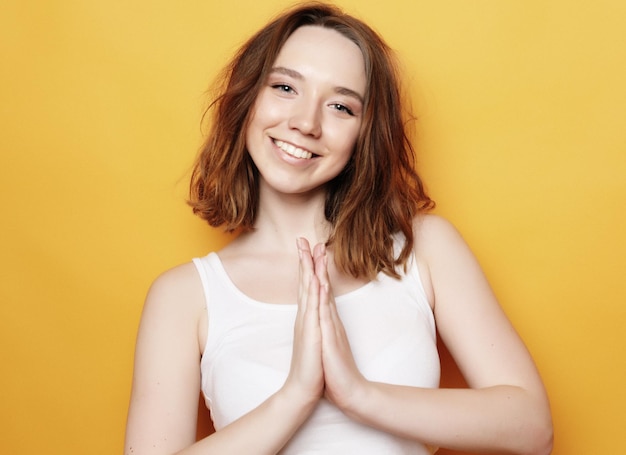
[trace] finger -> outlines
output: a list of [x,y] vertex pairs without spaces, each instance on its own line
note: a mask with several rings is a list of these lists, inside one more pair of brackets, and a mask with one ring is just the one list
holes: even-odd
[[316,322],[320,319],[317,315],[319,310],[320,304],[321,287],[318,278],[313,274],[310,278],[306,300],[307,304],[305,309],[307,316],[312,315],[316,316],[315,317]]
[[313,250],[313,256],[314,260],[326,254],[326,247],[324,243],[320,243],[316,244]]
[[313,257],[315,272],[322,286],[330,287],[330,282],[328,272],[328,260],[326,252],[326,246],[322,243],[320,243],[315,246],[313,253]]
[[336,330],[334,326],[334,322],[330,310],[330,304],[329,306],[330,298],[329,287],[326,285],[320,285],[319,309],[320,329],[321,327],[324,344],[331,343],[329,344],[334,345],[336,341]]
[[316,345],[321,349],[321,336],[319,310],[320,296],[320,285],[316,276],[312,274],[310,281],[306,298],[306,306],[303,310],[302,321],[302,331],[300,335],[308,346]]
[[301,265],[304,272],[313,273],[313,262],[311,250],[307,239],[301,237],[297,239],[297,247]]
[[334,298],[330,289],[330,283],[328,271],[328,260],[325,245],[320,243],[315,246],[313,254],[315,265],[315,275],[320,284],[320,291],[319,308],[321,324],[325,335],[330,343],[335,343],[338,332],[336,325],[341,323],[337,315],[333,315],[332,309],[335,307],[334,302]]
[[325,331],[327,336],[332,333],[333,341],[345,338],[345,330],[339,315],[333,293],[331,291],[328,270],[328,262],[326,254],[316,257],[315,270],[315,274],[320,283],[320,318],[326,320],[327,327]]
[[339,315],[337,308],[336,303],[333,297],[329,296],[327,305],[329,316],[332,322],[337,338],[342,339],[346,338],[345,329]]
[[299,275],[298,298],[299,303],[306,304],[306,297],[311,277],[314,273],[314,267],[309,244],[307,240],[303,238],[298,238],[296,241],[298,250],[299,260]]

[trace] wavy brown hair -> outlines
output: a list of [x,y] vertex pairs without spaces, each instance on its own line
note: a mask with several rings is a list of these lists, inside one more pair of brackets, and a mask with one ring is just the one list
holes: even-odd
[[[310,3],[288,11],[268,24],[245,43],[222,73],[218,95],[206,111],[211,114],[211,128],[193,169],[190,187],[190,203],[194,212],[214,227],[222,226],[228,231],[253,229],[258,205],[258,172],[246,149],[246,132],[256,98],[268,75],[281,48],[290,35],[301,26],[313,25],[335,30],[359,46],[364,58],[367,82],[361,129],[351,158],[341,173],[327,184],[325,215],[332,227],[328,245],[332,245],[336,265],[351,276],[372,279],[381,271],[393,277],[399,277],[396,267],[405,265],[413,247],[412,220],[416,214],[429,210],[434,206],[414,168],[415,155],[405,127],[408,117],[405,113],[395,58],[391,50],[377,33],[361,21],[344,13],[335,6],[321,3]],[[394,250],[394,236],[401,232],[405,241],[398,255]]]

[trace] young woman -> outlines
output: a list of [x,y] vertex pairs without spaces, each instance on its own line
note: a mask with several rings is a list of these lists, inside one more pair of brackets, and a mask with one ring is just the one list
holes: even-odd
[[[212,225],[241,232],[226,248],[160,275],[148,293],[138,335],[133,386],[126,435],[126,454],[429,454],[437,447],[489,453],[546,454],[551,450],[552,433],[551,418],[545,391],[530,355],[499,306],[471,252],[453,227],[441,218],[425,214],[433,205],[413,167],[413,151],[407,138],[398,81],[391,52],[377,34],[360,21],[329,5],[313,4],[290,10],[263,28],[244,45],[225,72],[225,87],[213,106],[213,124],[192,176],[191,201],[194,211]],[[439,389],[439,363],[434,324],[469,383],[469,389]],[[195,441],[198,392],[204,395],[217,431],[199,442]]]

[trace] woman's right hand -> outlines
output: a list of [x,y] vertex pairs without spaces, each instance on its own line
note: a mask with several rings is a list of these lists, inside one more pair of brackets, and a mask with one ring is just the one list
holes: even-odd
[[294,340],[290,371],[283,389],[289,392],[293,399],[312,405],[316,403],[324,393],[324,377],[322,363],[322,341],[319,316],[320,290],[320,283],[315,273],[312,253],[308,241],[300,237],[297,241],[299,260],[298,307],[294,329]]

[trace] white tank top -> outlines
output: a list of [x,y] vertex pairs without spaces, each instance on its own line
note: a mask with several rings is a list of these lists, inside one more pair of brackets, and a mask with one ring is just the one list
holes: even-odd
[[[202,391],[217,431],[258,406],[283,385],[289,370],[292,351],[294,323],[297,304],[274,304],[257,301],[242,293],[229,278],[217,254],[212,253],[205,257],[194,260],[203,284],[208,312],[208,337],[201,361]],[[381,273],[375,280],[353,291],[335,298],[357,365],[364,377],[371,381],[428,388],[438,388],[440,371],[434,318],[421,282],[417,266],[411,259],[407,273],[399,281]],[[284,455],[322,454],[327,455],[425,455],[433,452],[425,445],[397,437],[350,420],[334,405],[323,399],[310,417],[279,454]]]

